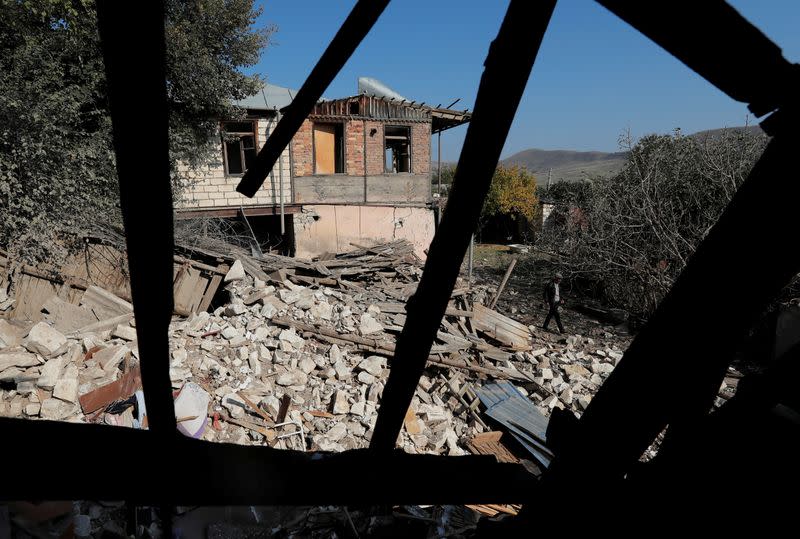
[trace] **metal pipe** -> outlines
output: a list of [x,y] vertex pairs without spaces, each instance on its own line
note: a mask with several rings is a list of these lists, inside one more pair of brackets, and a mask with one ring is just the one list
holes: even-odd
[[438,159],[437,157],[438,163],[437,165],[438,187],[437,186],[439,197],[441,197],[441,131],[437,132],[438,149],[438,153],[437,151]]
[[[283,162],[282,155],[278,157],[279,169],[279,180],[280,202],[280,223],[282,240],[285,233],[285,224],[284,201],[284,195],[283,178],[284,174],[283,169]],[[278,120],[279,122],[282,114],[278,113]]]

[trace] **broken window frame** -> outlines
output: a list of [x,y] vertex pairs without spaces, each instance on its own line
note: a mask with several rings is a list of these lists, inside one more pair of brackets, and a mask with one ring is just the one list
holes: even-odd
[[[313,175],[318,175],[325,176],[333,174],[347,174],[346,167],[345,131],[346,125],[346,121],[312,121],[311,135],[312,145],[312,165]],[[335,126],[334,165],[334,173],[321,173],[317,171],[317,155],[316,146],[315,127],[320,125]]]
[[[257,119],[247,119],[243,120],[230,120],[220,122],[220,130],[222,142],[222,149],[224,173],[226,177],[239,177],[243,176],[248,167],[247,151],[252,151],[250,162],[254,161],[258,152],[258,132]],[[239,156],[241,167],[241,172],[231,172],[228,156],[229,144],[234,142],[239,145]],[[230,131],[226,130],[226,125],[237,124],[244,124],[247,123],[251,124],[251,131],[232,130]],[[253,143],[253,148],[245,148],[242,141],[246,137],[252,137]]]
[[[412,171],[412,155],[411,140],[412,130],[410,125],[385,125],[383,132],[383,172],[386,174],[410,174]],[[407,170],[389,170],[387,164],[387,151],[390,149],[387,145],[387,141],[394,140],[400,140],[398,135],[387,135],[387,131],[391,129],[404,129],[407,133],[406,139],[407,149]],[[394,149],[392,149],[393,155],[394,153]]]

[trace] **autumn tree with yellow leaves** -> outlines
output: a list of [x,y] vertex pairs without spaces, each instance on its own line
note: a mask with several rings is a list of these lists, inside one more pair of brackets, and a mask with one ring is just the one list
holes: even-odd
[[490,189],[481,214],[480,232],[482,236],[491,236],[496,240],[507,240],[516,239],[529,240],[533,232],[533,226],[539,211],[539,200],[537,194],[535,176],[526,169],[518,166],[507,166],[499,165],[495,171]]

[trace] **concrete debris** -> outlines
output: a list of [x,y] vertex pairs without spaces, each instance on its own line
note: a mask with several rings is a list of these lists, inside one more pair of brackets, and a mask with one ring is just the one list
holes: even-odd
[[239,281],[245,278],[245,271],[242,263],[240,260],[236,260],[232,265],[227,273],[224,278],[224,282],[226,283],[234,281]]
[[116,337],[122,339],[126,341],[133,341],[137,340],[137,336],[136,329],[128,325],[123,325],[121,324],[116,326],[116,327],[112,333],[112,337]]
[[53,328],[45,322],[39,322],[33,326],[23,341],[23,346],[31,352],[37,353],[44,357],[54,357],[66,351],[67,345],[67,339],[63,334]]
[[[227,303],[207,312],[174,318],[170,326],[169,372],[176,395],[175,410],[182,434],[211,441],[331,451],[369,447],[398,334],[406,319],[405,302],[415,291],[422,270],[405,243],[400,241],[312,263],[280,257],[281,267],[262,262],[262,281],[253,278],[252,261],[234,261],[224,278]],[[622,355],[626,342],[603,326],[589,338],[571,334],[563,340],[543,334],[532,324],[532,345],[518,350],[473,327],[470,309],[492,300],[486,285],[461,286],[451,302],[432,351],[431,362],[421,378],[397,444],[409,453],[461,455],[467,439],[487,429],[474,419],[467,387],[477,388],[494,379],[512,377],[520,392],[547,415],[557,406],[581,414]],[[0,415],[57,420],[71,420],[146,428],[146,411],[133,396],[141,388],[135,320],[118,321],[99,329],[61,333],[45,322],[0,319]],[[434,363],[439,357],[463,368]],[[295,423],[276,427],[287,420]]]
[[361,314],[360,320],[359,331],[362,336],[376,333],[382,331],[383,327],[372,315],[368,313]]
[[348,397],[347,393],[339,389],[334,395],[332,407],[331,412],[337,415],[350,413],[350,406],[348,402]]

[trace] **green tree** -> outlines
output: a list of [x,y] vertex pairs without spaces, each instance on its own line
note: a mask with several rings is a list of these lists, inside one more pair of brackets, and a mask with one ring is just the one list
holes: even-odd
[[490,223],[502,223],[501,227],[506,230],[506,235],[514,235],[512,227],[519,231],[526,231],[523,236],[530,232],[539,210],[536,181],[534,175],[524,168],[515,165],[510,167],[499,165],[494,174],[488,195],[483,207],[481,217],[481,228],[483,232]]
[[[34,261],[63,254],[68,247],[65,239],[103,223],[119,223],[118,196],[103,64],[93,0],[0,0],[0,245],[9,249],[15,257]],[[253,8],[253,0],[168,0],[166,5],[167,85],[170,104],[170,142],[174,189],[181,190],[177,162],[198,166],[210,157],[217,132],[217,119],[243,113],[234,109],[230,102],[255,92],[260,82],[256,76],[244,76],[239,69],[255,63],[274,28],[254,28],[259,11]]]

